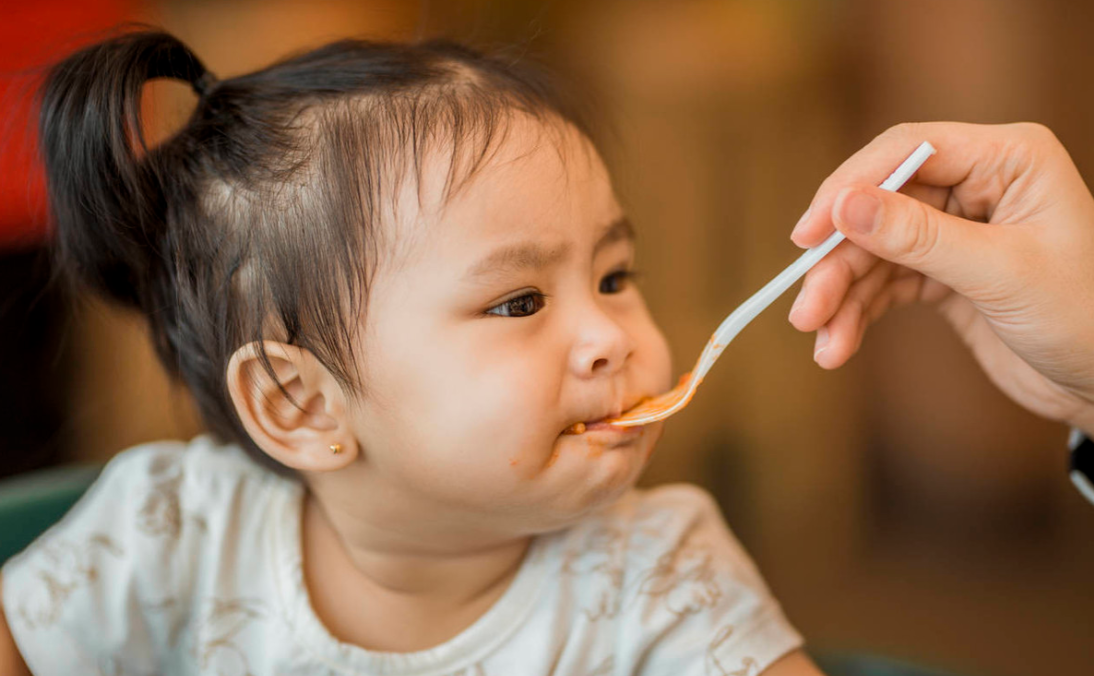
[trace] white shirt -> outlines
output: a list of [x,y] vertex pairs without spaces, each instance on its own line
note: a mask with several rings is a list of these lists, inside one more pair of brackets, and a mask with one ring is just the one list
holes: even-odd
[[517,674],[753,676],[801,643],[745,553],[725,525],[713,500],[696,486],[677,485],[632,492],[570,528],[535,538],[512,584],[489,611],[451,641],[414,653],[378,653],[339,641],[325,629],[311,607],[303,580],[300,530],[303,486],[258,466],[235,445],[219,445],[204,434],[189,442],[167,441],[138,446],[116,456],[81,501],[61,521],[3,567],[3,607],[18,647],[31,670],[40,676],[82,674],[372,674],[388,676],[509,676]]

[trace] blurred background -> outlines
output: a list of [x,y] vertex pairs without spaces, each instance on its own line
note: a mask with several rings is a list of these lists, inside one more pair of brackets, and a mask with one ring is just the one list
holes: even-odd
[[[548,65],[590,98],[613,133],[604,147],[622,198],[639,230],[639,261],[648,301],[673,346],[677,372],[687,369],[719,320],[799,255],[787,236],[822,179],[882,130],[901,121],[1044,122],[1057,133],[1086,177],[1094,170],[1092,6],[1067,0],[661,0],[457,0],[418,2],[387,0],[41,0],[5,8],[0,23],[0,139],[0,476],[68,461],[102,461],[134,443],[168,437],[190,437],[202,429],[184,392],[168,385],[137,318],[91,299],[58,297],[38,254],[48,241],[24,98],[35,69],[124,21],[148,21],[177,34],[223,79],[257,68],[289,52],[346,36],[402,39],[447,36],[485,47],[502,46]],[[812,649],[872,652],[984,676],[1094,672],[1094,507],[1084,502],[1066,479],[1066,429],[1026,413],[992,388],[961,344],[929,307],[899,310],[872,328],[861,353],[837,372],[824,372],[812,362],[813,335],[798,334],[785,320],[794,294],[790,292],[737,338],[704,385],[704,393],[670,423],[643,483],[696,482],[710,489]],[[148,88],[148,124],[161,135],[182,124],[195,102],[187,86],[159,82]]]

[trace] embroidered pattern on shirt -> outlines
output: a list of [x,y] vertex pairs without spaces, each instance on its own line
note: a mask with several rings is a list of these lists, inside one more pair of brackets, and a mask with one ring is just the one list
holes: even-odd
[[203,531],[207,528],[204,518],[199,515],[188,515],[183,510],[180,497],[180,487],[183,480],[182,469],[166,462],[167,458],[155,458],[150,468],[150,474],[168,475],[155,482],[147,493],[136,515],[136,528],[149,536],[163,536],[175,541],[180,536],[183,525],[183,517],[187,515],[197,528]]
[[194,657],[202,672],[211,672],[223,676],[246,676],[252,673],[246,652],[238,641],[239,636],[256,621],[263,620],[266,616],[265,604],[261,600],[253,598],[214,598],[209,599],[197,623],[198,630],[194,646]]
[[604,618],[613,618],[619,613],[624,581],[624,559],[626,535],[623,530],[612,525],[598,524],[577,546],[564,553],[561,574],[578,579],[591,586],[591,600],[581,611],[591,623]]
[[51,540],[40,545],[38,558],[42,563],[32,576],[40,584],[27,586],[16,602],[16,616],[31,630],[50,626],[60,618],[64,607],[71,595],[79,589],[90,586],[100,578],[103,554],[118,560],[124,556],[124,550],[107,535],[97,532],[78,544],[63,540]]
[[614,618],[629,604],[645,598],[679,617],[696,613],[715,606],[723,599],[724,591],[711,546],[693,531],[687,533],[666,552],[660,555],[653,565],[632,575],[628,585],[626,573],[628,547],[644,549],[643,544],[658,544],[673,515],[664,509],[638,510],[632,523],[608,521],[595,525],[586,536],[564,553],[561,574],[578,579],[591,587],[584,595],[592,600],[584,604],[581,611],[590,622]]
[[722,597],[722,590],[715,578],[716,574],[713,564],[713,555],[708,547],[685,542],[678,544],[675,548],[661,556],[654,567],[642,575],[638,592],[662,603],[669,611],[678,616],[696,613],[706,608],[713,608]]

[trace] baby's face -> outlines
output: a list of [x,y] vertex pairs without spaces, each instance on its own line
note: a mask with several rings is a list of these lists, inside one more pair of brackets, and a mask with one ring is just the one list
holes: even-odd
[[400,202],[391,260],[382,262],[372,285],[360,351],[364,389],[353,421],[372,491],[382,491],[396,502],[413,501],[450,520],[470,515],[482,529],[522,535],[554,529],[619,496],[636,481],[661,433],[661,423],[635,428],[592,428],[579,435],[565,432],[576,423],[591,423],[616,414],[671,387],[669,348],[628,273],[634,264],[633,232],[615,197],[605,167],[586,139],[570,127],[563,134],[530,120],[515,121],[499,152],[458,192],[441,206],[440,188],[449,168],[446,160],[424,166],[421,209],[413,196]]

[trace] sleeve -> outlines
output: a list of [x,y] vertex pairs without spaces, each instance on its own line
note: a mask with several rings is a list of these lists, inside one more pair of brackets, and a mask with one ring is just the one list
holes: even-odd
[[169,557],[171,553],[150,544],[163,541],[140,536],[139,529],[163,523],[165,506],[150,499],[177,461],[183,446],[164,442],[126,450],[110,461],[92,487],[60,521],[3,566],[3,608],[15,642],[30,670],[39,676],[97,673],[157,674],[155,648],[144,614],[149,601],[146,580],[137,579],[138,565],[147,565],[149,557]]
[[633,605],[621,626],[619,655],[628,655],[633,661],[623,672],[646,675],[669,674],[676,676],[755,676],[789,652],[802,646],[802,638],[790,625],[746,552],[728,529],[713,498],[697,487],[681,485],[658,489],[643,508],[646,516],[637,520],[637,528],[632,538],[646,562],[637,568],[630,601]]

